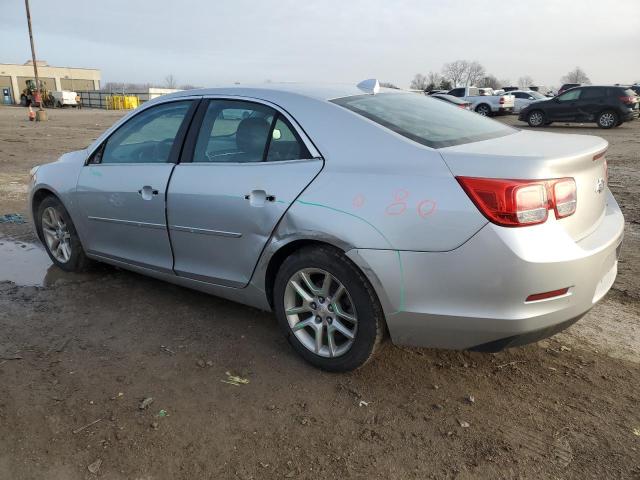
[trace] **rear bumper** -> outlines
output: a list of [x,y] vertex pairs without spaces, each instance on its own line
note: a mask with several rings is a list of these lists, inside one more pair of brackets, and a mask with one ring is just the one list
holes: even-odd
[[[399,344],[437,348],[493,350],[535,341],[555,333],[578,319],[591,309],[609,290],[616,277],[618,248],[622,241],[624,218],[613,196],[607,190],[608,200],[607,209],[597,229],[587,237],[576,243],[566,232],[558,221],[551,219],[543,225],[524,228],[505,228],[488,224],[462,246],[450,252],[404,252],[373,250],[353,250],[348,254],[367,274],[382,302],[392,340]],[[567,294],[549,299],[530,302],[524,301],[530,295],[569,287]]]

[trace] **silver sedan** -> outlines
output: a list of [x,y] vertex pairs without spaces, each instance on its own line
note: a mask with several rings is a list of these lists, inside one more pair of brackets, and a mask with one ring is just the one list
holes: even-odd
[[183,91],[148,102],[116,123],[87,148],[31,170],[30,207],[38,235],[54,263],[68,272],[86,269],[92,261],[104,262],[274,312],[285,335],[297,353],[318,367],[336,372],[354,369],[370,360],[386,335],[396,344],[444,348],[494,351],[547,337],[578,320],[609,290],[616,276],[618,251],[622,241],[624,217],[607,187],[606,142],[599,137],[522,131],[422,95],[380,88],[375,80],[353,86],[263,86]]

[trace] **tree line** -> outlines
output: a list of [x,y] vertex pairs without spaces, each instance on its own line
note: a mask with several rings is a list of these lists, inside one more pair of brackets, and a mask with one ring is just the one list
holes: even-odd
[[[436,90],[448,90],[461,86],[473,86],[498,89],[511,85],[511,81],[507,79],[499,79],[494,75],[487,72],[483,65],[477,61],[457,60],[444,64],[440,72],[432,71],[425,75],[420,73],[416,74],[410,84],[411,89],[427,91]],[[580,67],[576,67],[561,78],[561,83],[572,83],[591,84],[589,77]],[[518,89],[528,89],[535,84],[533,78],[529,75],[522,75],[516,82]],[[392,88],[398,88],[386,82],[383,86],[388,86]]]

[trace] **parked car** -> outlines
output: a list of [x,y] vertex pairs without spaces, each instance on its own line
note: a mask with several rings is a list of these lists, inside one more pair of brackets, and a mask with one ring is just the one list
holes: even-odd
[[54,100],[54,107],[77,106],[78,104],[76,100],[77,93],[73,91],[52,91],[51,94]]
[[470,102],[474,111],[484,116],[489,116],[499,114],[512,113],[514,106],[514,97],[508,94],[500,95],[481,95],[480,89],[476,87],[460,87],[449,90],[448,94],[465,100]]
[[514,102],[514,106],[513,113],[519,113],[522,108],[532,103],[543,100],[547,100],[547,97],[538,92],[534,91],[518,90],[508,92],[515,97]]
[[[494,351],[550,336],[578,320],[602,298],[614,282],[625,219],[606,184],[605,140],[597,137],[522,131],[424,95],[379,88],[377,80],[354,85],[236,87],[181,91],[149,101],[114,124],[85,149],[63,154],[57,161],[31,169],[29,200],[37,234],[54,264],[66,271],[80,271],[96,260],[274,312],[284,335],[302,357],[319,368],[338,372],[358,368],[373,356],[388,331],[395,344]],[[157,321],[181,322],[169,312]],[[125,297],[113,301],[136,302]]]
[[570,89],[558,96],[551,99],[533,103],[525,107],[520,111],[519,120],[525,121],[532,127],[547,125],[555,121],[584,123],[595,122],[601,128],[612,128],[638,118],[639,114],[638,96],[629,87],[613,86],[584,86]]
[[558,96],[567,90],[583,85],[580,83],[566,83],[561,86],[557,93]]
[[458,98],[454,96],[446,94],[433,94],[432,97],[453,104],[457,106],[469,110],[473,110],[471,102],[464,100]]

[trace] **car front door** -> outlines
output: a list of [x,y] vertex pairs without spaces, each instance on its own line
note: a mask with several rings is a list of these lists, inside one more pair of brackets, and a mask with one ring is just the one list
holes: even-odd
[[249,282],[260,255],[275,227],[290,205],[321,170],[323,161],[311,143],[293,127],[293,122],[283,113],[267,105],[251,101],[220,99],[212,99],[202,103],[194,119],[194,127],[190,130],[181,160],[174,170],[168,190],[167,213],[170,235],[175,259],[174,270],[177,275],[205,282],[235,287],[243,287]]
[[190,100],[168,102],[145,109],[130,119],[111,134],[87,161],[78,178],[76,196],[82,217],[83,242],[87,253],[118,261],[171,273],[173,261],[165,217],[165,192],[172,171],[178,158],[190,118],[195,110],[195,101]]
[[547,111],[547,119],[550,121],[575,121],[579,119],[580,115],[578,108],[578,104],[582,90],[579,88],[574,88],[560,95],[550,102]]

